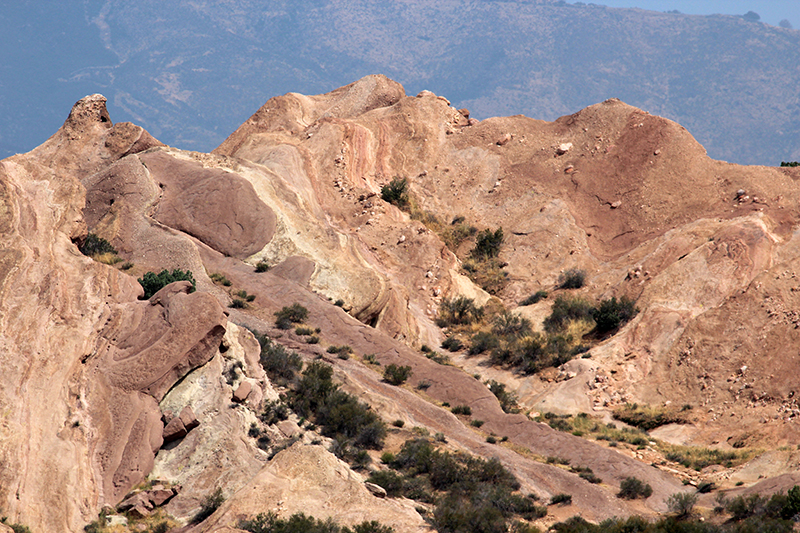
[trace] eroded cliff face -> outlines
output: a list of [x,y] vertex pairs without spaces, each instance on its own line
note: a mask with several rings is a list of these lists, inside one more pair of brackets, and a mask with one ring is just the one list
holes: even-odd
[[[270,100],[210,155],[167,148],[134,124],[113,124],[100,94],[78,101],[63,127],[37,150],[0,161],[0,406],[0,511],[36,530],[79,531],[106,505],[114,506],[149,475],[184,487],[165,509],[175,517],[188,521],[211,490],[221,487],[230,501],[197,531],[224,531],[241,517],[276,508],[283,512],[308,509],[350,523],[374,517],[396,525],[397,531],[417,531],[424,523],[406,502],[387,501],[376,506],[357,475],[307,436],[271,461],[247,434],[264,400],[278,397],[258,363],[259,344],[243,326],[268,334],[308,359],[326,358],[348,390],[369,401],[382,416],[445,434],[453,448],[502,459],[527,489],[546,497],[562,492],[574,494],[575,510],[592,519],[665,511],[665,498],[683,487],[676,476],[616,450],[551,429],[520,414],[506,414],[476,374],[505,382],[529,409],[605,414],[625,401],[695,405],[690,423],[681,428],[683,442],[723,446],[743,440],[749,445],[776,446],[796,440],[797,292],[799,171],[713,162],[681,126],[611,99],[550,123],[517,116],[479,122],[428,91],[413,97],[385,76],[370,76],[323,96],[284,95]],[[485,304],[491,297],[462,274],[470,242],[449,250],[441,236],[456,217],[481,229],[504,228],[500,258],[508,275],[493,301],[541,323],[552,302],[516,307],[532,291],[552,288],[566,268],[585,269],[589,283],[577,293],[591,300],[623,295],[636,300],[641,313],[612,337],[595,343],[590,358],[567,362],[558,378],[518,375],[454,355],[463,369],[439,365],[419,354],[419,345],[438,346],[444,336],[434,322],[443,297],[465,295]],[[329,357],[323,346],[349,344],[356,353],[414,369],[409,389],[390,386],[362,362]],[[309,323],[321,329],[322,346],[306,344],[299,334],[273,329],[274,312],[295,302],[309,308]],[[126,271],[85,258],[75,245],[90,231],[110,241],[132,268]],[[171,284],[145,302],[136,276],[174,267],[193,271],[198,292],[187,282]],[[521,448],[591,467],[605,484],[597,486],[517,452]],[[487,445],[485,437],[439,406],[469,404],[486,431],[507,437],[516,448]],[[655,493],[644,507],[613,497],[620,481],[631,475],[649,482]],[[396,177],[407,179],[414,217],[381,199],[381,187]],[[201,424],[176,442],[164,444],[164,424],[188,406]],[[241,290],[256,297],[247,310],[224,309]],[[351,498],[338,509],[327,498],[332,490]],[[317,462],[322,470],[309,478],[296,468]],[[271,264],[270,272],[254,272],[259,260]],[[310,507],[283,505],[307,497]],[[231,288],[212,281],[225,275]],[[425,395],[411,390],[424,380]]]

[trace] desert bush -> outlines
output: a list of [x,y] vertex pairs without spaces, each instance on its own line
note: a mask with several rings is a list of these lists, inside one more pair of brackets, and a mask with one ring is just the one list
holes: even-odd
[[519,315],[504,311],[496,316],[492,328],[492,333],[500,337],[508,338],[513,337],[521,337],[531,333],[531,324],[529,320]]
[[333,438],[345,439],[352,442],[358,448],[381,449],[387,430],[385,424],[370,408],[355,397],[341,390],[332,381],[333,370],[329,365],[316,361],[309,364],[297,386],[290,396],[291,407],[298,415],[314,419],[315,423],[321,426],[323,435]]
[[796,167],[800,166],[800,162],[795,161],[787,162],[782,161],[780,165],[780,167]]
[[548,298],[548,294],[545,290],[540,290],[535,293],[520,302],[519,306],[527,306],[535,304],[542,300]]
[[306,336],[313,335],[314,333],[314,329],[310,327],[303,326],[299,326],[295,328],[295,334],[302,336]]
[[694,508],[698,498],[696,494],[685,492],[672,494],[666,501],[669,511],[675,514],[677,518],[682,519],[686,518],[692,515]]
[[578,289],[584,286],[586,275],[585,271],[577,268],[570,268],[559,276],[558,287],[562,289]]
[[645,499],[651,496],[653,491],[650,485],[643,482],[637,478],[633,477],[628,477],[621,482],[620,486],[620,490],[617,494],[618,497],[625,499],[634,499],[641,498]]
[[550,505],[555,505],[559,504],[568,505],[572,503],[572,496],[568,494],[563,493],[559,493],[552,496],[550,500]]
[[[276,326],[280,329],[291,329],[293,323],[302,323],[307,319],[308,313],[308,309],[297,303],[295,303],[290,306],[284,306],[281,310],[274,313],[276,317]],[[289,327],[281,327],[287,325]]]
[[271,379],[280,385],[284,385],[295,378],[295,374],[302,368],[302,360],[298,354],[292,351],[288,351],[285,347],[279,344],[275,343],[267,337],[262,335],[256,335],[261,347],[260,362],[265,371]]
[[615,330],[629,321],[639,312],[633,301],[624,296],[618,300],[614,297],[602,301],[598,307],[592,310],[591,315],[595,322],[595,328],[598,333],[605,334]]
[[444,298],[440,305],[437,323],[440,327],[444,327],[454,325],[468,325],[478,321],[483,317],[483,308],[476,306],[473,299],[463,296],[459,296],[453,299]]
[[685,420],[678,414],[671,410],[663,408],[628,403],[624,406],[613,410],[613,417],[630,425],[640,428],[645,431],[649,431],[663,425],[674,423],[685,423]]
[[394,177],[390,183],[382,187],[381,192],[381,198],[385,201],[402,208],[407,207],[409,203],[408,192],[408,180],[405,178]]
[[259,415],[260,420],[267,425],[271,425],[289,418],[290,411],[289,407],[281,401],[268,401],[264,403],[264,407],[262,411]]
[[105,239],[98,236],[92,233],[88,233],[85,239],[79,246],[79,250],[82,254],[90,257],[105,254],[112,254],[114,255],[118,253],[116,249]]
[[551,309],[551,314],[544,320],[544,327],[547,332],[552,333],[564,330],[570,321],[587,320],[591,319],[593,308],[591,304],[582,298],[576,297],[559,296],[555,301]]
[[390,470],[384,471],[373,471],[366,480],[380,486],[385,489],[388,497],[397,497],[403,495],[404,482],[404,478],[394,471]]
[[227,307],[241,309],[247,307],[245,301],[241,299],[235,297]]
[[412,375],[412,370],[410,366],[399,366],[395,364],[391,364],[386,366],[383,373],[383,380],[388,383],[397,386],[402,384]]
[[195,279],[193,277],[191,271],[183,271],[179,269],[173,269],[171,272],[165,269],[159,273],[149,272],[145,273],[142,277],[137,280],[144,290],[144,294],[140,299],[148,299],[165,286],[176,281],[190,281],[192,285],[190,292],[194,292],[196,285]]
[[451,412],[454,414],[459,415],[465,415],[469,416],[472,414],[471,407],[467,405],[458,405],[451,408]]
[[225,499],[221,488],[217,488],[211,493],[206,496],[201,503],[201,507],[199,511],[192,520],[196,523],[201,522],[210,516],[224,503]]
[[341,354],[349,354],[353,353],[352,348],[348,345],[342,345],[340,346],[332,345],[327,348],[327,353],[343,355]]
[[449,336],[441,343],[441,347],[451,352],[455,352],[461,350],[464,346],[462,342],[457,338],[453,336]]
[[502,227],[498,229],[494,231],[486,229],[478,233],[475,246],[471,252],[471,256],[478,260],[485,260],[498,257],[504,238]]
[[478,332],[471,337],[469,351],[468,349],[468,354],[472,356],[480,354],[498,347],[500,343],[500,339],[495,334],[488,332]]
[[265,261],[260,261],[256,263],[255,268],[255,272],[260,273],[266,272],[270,269],[270,265]]
[[488,384],[490,390],[497,398],[504,412],[509,413],[518,413],[519,409],[517,403],[517,397],[514,393],[506,391],[505,385],[494,380],[491,380]]
[[383,525],[376,521],[365,521],[351,528],[338,526],[331,518],[323,520],[308,516],[301,512],[296,513],[285,519],[278,518],[277,514],[271,511],[266,513],[260,513],[252,519],[243,519],[238,522],[237,528],[252,533],[393,533],[393,528]]

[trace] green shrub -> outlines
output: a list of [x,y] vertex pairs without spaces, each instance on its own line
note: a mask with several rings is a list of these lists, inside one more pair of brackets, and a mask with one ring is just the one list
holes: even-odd
[[399,366],[395,364],[391,364],[386,366],[383,373],[383,380],[392,385],[398,386],[404,383],[412,374],[412,370],[410,366]]
[[490,444],[496,444],[497,442],[497,440],[495,436],[493,435],[488,435],[486,438],[486,442]]
[[582,298],[576,297],[559,296],[553,304],[550,315],[544,321],[544,328],[549,333],[563,331],[571,321],[584,320],[590,320],[594,309],[592,305]]
[[178,281],[190,281],[192,285],[190,292],[194,292],[196,287],[196,282],[192,275],[191,271],[183,271],[179,269],[175,269],[170,272],[166,269],[157,274],[150,272],[145,273],[142,277],[137,280],[144,290],[144,294],[140,299],[148,299],[162,288],[171,283]]
[[500,343],[500,339],[495,334],[488,332],[478,332],[471,337],[468,354],[472,356],[480,354],[498,347]]
[[559,276],[559,280],[558,287],[562,289],[578,289],[584,286],[586,275],[585,271],[577,268],[573,268],[566,271]]
[[572,496],[568,494],[563,493],[559,493],[552,496],[550,500],[550,505],[555,505],[559,504],[568,505],[572,503]]
[[135,264],[129,261],[124,261],[121,266],[120,264],[120,269],[124,271],[130,270],[134,265]]
[[509,413],[518,413],[519,409],[517,403],[517,397],[514,393],[506,391],[505,385],[494,380],[491,380],[488,384],[490,390],[498,400],[504,412]]
[[344,300],[340,299],[337,299],[334,303],[335,306],[339,307],[343,307],[345,303]]
[[453,336],[449,336],[441,343],[441,347],[451,352],[455,352],[461,350],[464,346],[462,342],[457,338]]
[[472,414],[471,407],[467,405],[458,405],[451,408],[451,412],[454,414],[459,415],[465,415],[469,416]]
[[794,161],[790,162],[786,162],[782,161],[780,165],[780,167],[796,167],[800,166],[800,162]]
[[338,526],[331,518],[324,520],[316,519],[301,512],[296,513],[285,519],[278,518],[277,513],[271,512],[261,513],[251,519],[241,519],[236,528],[253,533],[393,533],[393,528],[383,525],[376,521],[365,521],[351,528]]
[[540,290],[535,293],[520,302],[519,306],[527,306],[535,304],[542,300],[548,298],[548,294],[545,290]]
[[269,377],[279,385],[284,385],[290,381],[294,380],[296,374],[302,367],[302,360],[297,353],[289,351],[283,346],[274,342],[266,336],[260,335],[256,335],[261,345],[260,363]]
[[291,395],[291,407],[299,416],[313,417],[315,422],[322,427],[322,435],[351,442],[358,448],[381,449],[387,431],[385,424],[370,408],[355,397],[341,390],[332,381],[333,370],[329,365],[316,361],[309,364],[296,388]]
[[478,260],[485,260],[498,257],[504,238],[502,227],[493,232],[489,229],[485,229],[478,234],[475,246],[471,252],[471,256]]
[[381,192],[381,198],[385,201],[402,208],[407,207],[409,203],[408,192],[408,180],[405,178],[394,177],[390,183],[382,187]]
[[314,334],[314,329],[304,326],[299,326],[295,328],[295,334],[302,336],[308,336]]
[[223,494],[221,488],[216,488],[215,491],[205,497],[201,503],[200,511],[199,511],[192,520],[196,523],[201,522],[210,516],[224,503],[225,499]]
[[645,431],[649,431],[663,425],[674,423],[685,423],[684,419],[674,411],[668,409],[628,403],[623,407],[618,408],[613,411],[613,417],[630,425],[640,428]]
[[238,298],[234,298],[228,306],[228,307],[233,308],[241,309],[246,307],[246,302]]
[[327,353],[343,355],[343,354],[348,355],[354,352],[349,345],[342,345],[340,346],[332,345],[327,348]]
[[266,401],[264,407],[259,417],[261,421],[267,425],[272,425],[278,422],[288,419],[290,412],[289,407],[281,401]]
[[92,233],[88,233],[86,237],[79,247],[79,250],[82,254],[90,257],[105,254],[118,254],[117,250],[105,239],[100,237]]
[[634,477],[628,477],[621,482],[620,486],[620,490],[617,494],[618,497],[625,499],[649,498],[653,492],[651,486]]
[[504,311],[496,316],[493,323],[492,332],[497,336],[506,338],[513,337],[520,337],[525,336],[531,333],[531,324],[529,320],[519,315]]
[[[284,306],[281,310],[274,313],[276,317],[276,326],[282,329],[291,329],[293,323],[302,323],[308,318],[308,309],[297,303],[295,303],[290,306]],[[281,325],[286,325],[287,323],[290,327],[281,327]]]
[[307,337],[306,336],[305,342],[308,344],[317,344],[321,341],[320,340],[319,336],[315,335],[311,335]]
[[468,325],[481,320],[483,316],[484,312],[482,307],[477,307],[473,299],[463,296],[459,296],[453,299],[444,298],[440,305],[437,323],[440,327],[445,327],[453,325]]
[[484,421],[482,420],[474,419],[470,421],[470,425],[474,427],[479,428],[484,424]]
[[388,497],[395,497],[402,496],[404,485],[404,480],[402,476],[391,470],[385,471],[376,471],[372,472],[367,480],[385,489]]
[[404,421],[401,419],[397,419],[392,422],[393,427],[402,428],[404,425]]
[[614,297],[607,300],[603,300],[597,308],[592,311],[591,315],[595,322],[595,328],[598,333],[605,334],[615,330],[629,321],[639,312],[632,301],[624,296],[618,300]]
[[682,519],[686,518],[692,515],[694,507],[697,502],[698,498],[696,494],[685,492],[672,494],[666,501],[669,511],[675,514],[677,518]]
[[259,261],[258,263],[257,261],[255,268],[255,272],[260,273],[266,272],[270,269],[270,265],[265,261]]

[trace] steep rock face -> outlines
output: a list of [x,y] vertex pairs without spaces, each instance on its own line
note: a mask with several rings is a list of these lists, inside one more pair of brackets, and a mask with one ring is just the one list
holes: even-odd
[[[407,310],[386,304],[386,315],[402,317],[376,325],[397,337],[400,324],[414,323],[422,344],[439,335],[432,323],[441,295],[476,294],[459,280],[452,255],[426,227],[375,198],[392,177],[408,178],[416,218],[428,218],[428,227],[445,227],[457,216],[480,228],[504,228],[505,240],[500,256],[508,276],[498,295],[508,307],[539,289],[551,289],[567,268],[581,268],[589,272],[589,285],[579,293],[590,299],[624,295],[638,300],[641,315],[616,337],[594,349],[599,365],[580,379],[610,379],[608,387],[584,390],[582,404],[602,410],[627,401],[680,402],[719,408],[734,400],[740,413],[756,401],[769,406],[748,423],[793,408],[787,387],[780,401],[767,393],[770,371],[764,373],[757,398],[728,391],[728,380],[740,366],[778,368],[771,347],[755,348],[740,357],[728,359],[716,373],[717,393],[708,395],[710,374],[701,363],[675,371],[675,358],[698,339],[681,339],[684,330],[709,320],[720,307],[729,322],[748,322],[750,314],[729,304],[767,271],[790,280],[794,255],[792,232],[800,216],[796,170],[737,166],[709,159],[702,148],[682,126],[611,99],[550,123],[522,117],[493,118],[477,123],[448,105],[447,100],[424,91],[415,97],[404,97],[361,114],[325,115],[330,94],[303,100],[288,96],[272,100],[216,151],[270,166],[281,176],[294,175],[276,156],[289,150],[296,154],[293,168],[303,168],[304,180],[285,178],[316,201],[333,226],[371,252],[372,265],[394,288],[404,286],[408,299]],[[695,416],[726,436],[741,432],[738,417]],[[771,312],[790,324],[791,293],[771,294]],[[559,389],[532,378],[523,385],[531,398]],[[708,350],[717,343],[729,344],[718,327],[706,342],[703,358],[715,358]],[[681,374],[681,393],[669,384]],[[710,443],[718,439],[697,435],[697,443]],[[544,302],[537,317],[547,316],[549,304]],[[367,78],[345,89],[374,83]],[[430,253],[433,243],[441,250],[437,258]],[[779,432],[786,440],[792,426]],[[469,249],[455,251],[464,259]],[[297,116],[320,118],[302,122]],[[295,107],[287,111],[287,97]]]
[[168,286],[152,302],[137,302],[141,289],[133,278],[81,255],[70,239],[86,235],[83,219],[84,191],[78,179],[130,152],[155,144],[139,127],[111,126],[102,98],[98,95],[78,101],[63,128],[36,151],[2,161],[0,172],[2,187],[2,279],[0,291],[3,374],[0,398],[5,414],[0,437],[2,463],[0,501],[4,516],[37,530],[77,531],[95,516],[100,506],[115,503],[149,472],[162,428],[157,401],[187,370],[206,361],[216,350],[226,322],[218,302],[206,295],[185,295],[186,286]]
[[[303,481],[289,459],[269,466],[247,432],[264,398],[276,398],[257,362],[258,347],[252,334],[229,324],[222,307],[243,291],[255,298],[246,309],[227,312],[233,321],[269,335],[310,359],[327,358],[348,388],[393,417],[446,434],[452,446],[480,455],[500,457],[527,489],[545,495],[570,491],[583,514],[594,519],[665,510],[665,498],[682,488],[676,477],[633,458],[502,410],[481,379],[489,376],[512,383],[531,406],[603,413],[624,401],[684,402],[696,405],[688,440],[725,446],[724,442],[791,442],[796,436],[794,358],[780,355],[798,347],[795,330],[798,171],[739,167],[710,160],[680,126],[611,100],[551,123],[515,117],[475,122],[430,92],[407,98],[397,83],[371,76],[325,96],[288,95],[270,101],[214,154],[187,153],[162,146],[134,125],[112,125],[99,94],[79,101],[62,129],[35,151],[0,162],[0,355],[5,370],[0,380],[0,507],[12,520],[45,530],[79,531],[106,504],[115,504],[151,471],[189,488],[167,504],[170,513],[188,520],[210,489],[222,487],[235,498],[202,528],[230,528],[236,513],[258,513],[287,494],[297,497],[316,483],[345,480],[353,505],[329,514],[325,497],[312,498],[322,515],[356,521],[372,500],[344,466],[305,441],[285,457],[324,462],[330,478]],[[433,323],[442,297],[465,294],[484,304],[490,297],[458,271],[472,243],[448,250],[441,235],[456,216],[481,228],[505,228],[506,239],[499,255],[509,276],[496,295],[509,308],[536,289],[551,289],[564,268],[579,267],[589,271],[589,284],[575,294],[591,299],[625,295],[636,299],[641,314],[610,338],[598,340],[589,360],[576,360],[563,367],[564,379],[516,376],[475,363],[471,373],[434,363],[411,348],[424,343],[438,345],[443,333]],[[82,256],[71,240],[84,238],[88,229],[112,241],[137,276],[149,270],[181,268],[193,271],[200,292],[190,294],[188,281],[169,285],[145,303],[133,277]],[[487,444],[484,436],[437,404],[470,405],[484,429],[543,456],[560,456],[593,469],[606,485],[595,486],[562,469],[538,463],[509,448]],[[325,355],[325,345],[350,345],[357,354],[412,367],[411,387],[427,382],[425,396],[381,382],[380,375],[355,359],[341,360]],[[319,328],[323,346],[307,344],[298,332],[273,329],[275,311],[296,302],[310,309],[308,323]],[[616,486],[629,475],[653,484],[654,496],[641,508],[614,498]],[[395,176],[408,179],[413,217],[380,199],[380,188]],[[190,406],[201,425],[162,447],[163,421]],[[389,505],[385,516],[402,523],[406,507]],[[539,320],[549,312],[549,300],[528,311]],[[272,271],[256,273],[253,264],[267,260]],[[253,496],[268,484],[271,500]],[[343,299],[343,310],[327,300]]]

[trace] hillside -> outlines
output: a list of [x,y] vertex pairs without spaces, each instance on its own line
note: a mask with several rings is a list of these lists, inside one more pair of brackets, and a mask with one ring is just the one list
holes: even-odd
[[116,116],[140,124],[169,145],[208,152],[269,98],[290,91],[322,93],[374,72],[386,73],[415,93],[424,89],[447,95],[457,108],[468,107],[476,118],[520,114],[548,121],[612,97],[683,124],[715,158],[743,164],[779,165],[780,161],[800,159],[800,113],[797,97],[800,32],[729,16],[695,16],[552,1],[433,2],[426,0],[381,3],[352,0],[269,2],[269,10],[256,1],[139,3],[86,1],[81,9],[73,6],[4,8],[0,15],[9,32],[0,39],[8,53],[0,94],[0,115],[4,117],[0,156],[27,151],[44,140],[64,120],[54,112],[91,91],[105,93]]
[[[479,120],[428,90],[413,96],[385,76],[369,76],[329,93],[311,96],[291,93],[269,100],[210,154],[167,147],[138,125],[113,121],[100,94],[77,101],[64,125],[40,147],[1,161],[0,327],[3,373],[0,382],[0,514],[35,531],[77,531],[109,514],[130,530],[229,531],[270,510],[285,518],[299,511],[349,526],[376,519],[400,532],[444,529],[447,505],[509,505],[480,511],[545,527],[578,514],[594,523],[614,517],[665,515],[670,496],[710,484],[727,496],[787,490],[797,482],[797,332],[798,169],[744,167],[713,160],[682,126],[612,98],[550,123],[521,116]],[[444,463],[451,479],[485,467],[494,497],[445,492],[455,481],[401,466],[410,445],[435,447],[428,469]],[[365,480],[391,466],[408,477],[404,497],[379,498]],[[191,271],[193,279],[168,284],[146,300],[138,278],[165,270]],[[610,298],[631,304],[629,314],[603,330]],[[472,303],[477,322],[459,324],[452,311],[459,296]],[[651,488],[643,499],[617,496],[631,476]],[[552,317],[563,302],[585,311],[554,326]],[[703,494],[697,510],[711,519],[715,494]],[[90,233],[107,241],[115,250],[86,248]],[[479,354],[468,352],[491,333],[497,344]],[[390,365],[408,367],[408,376],[394,380]],[[564,283],[577,272],[582,283]],[[124,502],[125,518],[113,510]]]

